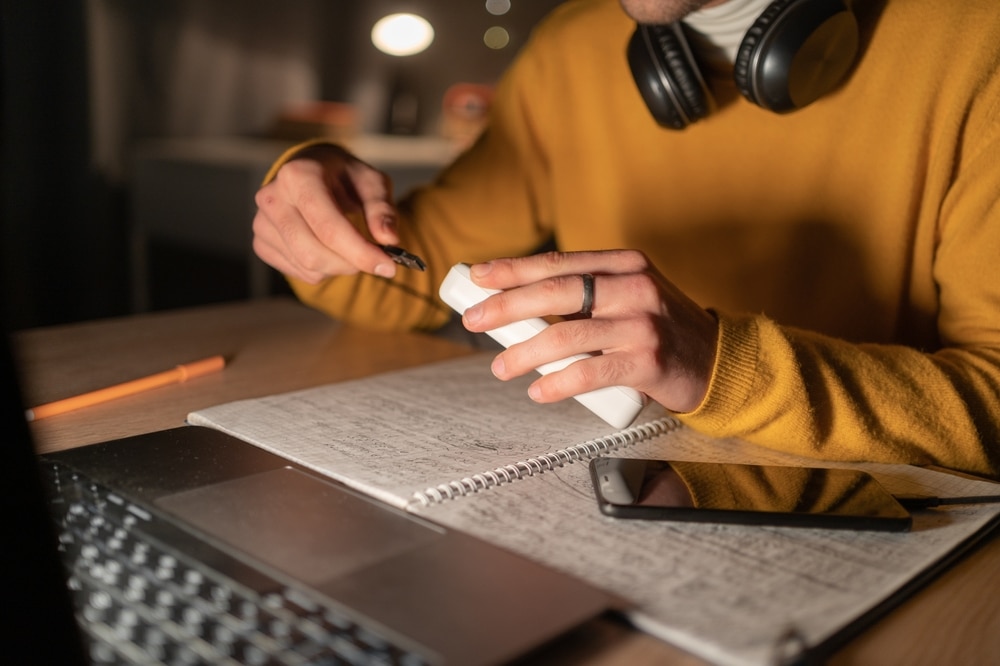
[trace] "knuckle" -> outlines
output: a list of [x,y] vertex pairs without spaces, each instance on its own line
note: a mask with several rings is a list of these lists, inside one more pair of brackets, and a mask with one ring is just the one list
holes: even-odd
[[509,279],[513,271],[513,265],[514,259],[509,257],[498,257],[490,260],[490,264],[492,265],[494,276],[502,277],[505,281]]
[[385,195],[389,190],[390,179],[385,173],[361,161],[356,161],[349,164],[347,169],[351,179],[357,189],[362,190],[373,195]]
[[594,364],[595,370],[596,382],[602,386],[608,386],[619,385],[629,383],[625,378],[631,375],[630,365],[624,355],[618,354],[613,358],[605,356],[597,358],[598,362]]
[[283,165],[279,170],[277,175],[279,179],[288,180],[295,180],[317,173],[318,165],[314,160],[305,158],[300,159],[293,159]]
[[489,298],[490,306],[493,312],[495,318],[506,320],[516,315],[513,300],[508,292],[501,292],[498,294],[494,295]]
[[315,177],[317,173],[317,165],[309,160],[294,160],[282,166],[277,173],[274,179],[267,187],[271,186],[285,190],[294,190],[299,188],[303,182]]
[[561,348],[571,349],[575,353],[582,350],[591,351],[589,341],[588,326],[578,322],[564,321],[549,327],[548,331],[551,331],[551,338],[553,343]]
[[366,215],[372,218],[389,217],[395,217],[396,215],[394,207],[389,200],[381,198],[368,202],[365,207]]
[[548,251],[537,255],[538,259],[542,264],[545,270],[551,273],[562,273],[567,262],[567,253],[556,251]]
[[566,277],[559,276],[541,281],[537,286],[543,296],[548,300],[557,299],[568,288],[570,280]]
[[654,293],[658,291],[658,285],[654,276],[648,272],[637,272],[632,277],[636,290],[642,293]]
[[293,203],[299,210],[304,211],[310,210],[316,208],[319,203],[320,192],[324,196],[328,195],[325,190],[318,190],[314,188],[305,187],[296,189],[293,195]]
[[317,220],[310,221],[306,220],[314,236],[324,248],[336,249],[340,244],[340,230],[328,220],[321,221]]
[[314,271],[305,271],[300,274],[301,280],[311,285],[316,285],[318,284],[328,277],[325,273]]
[[623,264],[630,272],[643,273],[648,271],[652,268],[652,264],[646,254],[640,250],[630,249],[621,251],[621,260]]
[[630,337],[635,347],[641,349],[647,349],[656,345],[659,339],[659,327],[653,317],[649,316],[643,316],[637,318],[632,324],[630,328]]
[[660,302],[659,285],[655,276],[649,272],[634,272],[624,277],[628,302],[644,311],[658,311]]
[[267,210],[272,207],[276,199],[270,186],[266,186],[257,190],[254,196],[254,201],[259,210]]
[[269,220],[269,224],[276,229],[278,233],[281,237],[286,239],[294,237],[298,227],[294,220],[287,217],[277,217]]
[[617,352],[613,354],[599,356],[595,359],[594,370],[595,382],[602,386],[639,386],[646,382],[651,366],[645,361],[652,356],[646,353],[626,352]]
[[666,331],[662,327],[661,322],[652,318],[647,318],[632,342],[629,353],[635,355],[636,359],[635,363],[637,367],[641,367],[645,373],[656,373],[666,364],[670,356],[674,353],[673,346]]
[[311,274],[320,275],[324,273],[325,266],[318,256],[311,254],[305,254],[297,257],[297,262],[304,271]]
[[654,357],[642,358],[642,363],[637,363],[638,370],[634,376],[633,386],[639,390],[648,393],[656,392],[657,387],[662,387],[663,380],[666,375],[666,368],[659,358]]
[[255,237],[252,241],[252,248],[254,252],[261,260],[270,265],[274,266],[276,259],[274,249],[258,237]]
[[605,385],[609,380],[609,374],[607,368],[608,363],[603,363],[601,357],[596,357],[585,362],[575,362],[577,379],[583,386],[592,387],[597,387]]
[[258,212],[253,218],[251,226],[251,229],[254,235],[255,241],[266,232],[266,227],[270,224],[266,217],[262,213]]

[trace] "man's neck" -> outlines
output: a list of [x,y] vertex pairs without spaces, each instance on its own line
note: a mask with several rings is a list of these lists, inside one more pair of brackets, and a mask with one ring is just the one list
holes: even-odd
[[684,19],[684,23],[701,37],[701,42],[709,48],[703,55],[711,62],[724,60],[731,64],[735,61],[736,53],[745,34],[752,24],[765,10],[772,0],[720,0],[706,5],[701,9],[690,14]]

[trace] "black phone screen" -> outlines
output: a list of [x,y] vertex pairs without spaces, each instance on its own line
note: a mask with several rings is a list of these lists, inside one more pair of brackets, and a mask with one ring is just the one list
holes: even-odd
[[911,515],[871,474],[852,469],[796,467],[615,458],[597,458],[590,462],[591,475],[601,511],[608,515],[621,518],[857,529],[904,531],[911,526]]

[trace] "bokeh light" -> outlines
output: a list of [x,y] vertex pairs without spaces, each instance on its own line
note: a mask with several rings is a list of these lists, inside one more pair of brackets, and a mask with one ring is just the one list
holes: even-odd
[[490,27],[484,34],[483,39],[485,45],[492,49],[501,49],[507,46],[510,41],[510,36],[507,30],[498,26]]
[[485,7],[490,14],[498,16],[505,14],[510,10],[511,6],[510,0],[486,0]]
[[406,56],[418,53],[426,49],[432,42],[434,38],[434,29],[427,20],[415,14],[400,13],[386,16],[376,22],[372,29],[371,38],[374,45],[382,52],[396,56]]

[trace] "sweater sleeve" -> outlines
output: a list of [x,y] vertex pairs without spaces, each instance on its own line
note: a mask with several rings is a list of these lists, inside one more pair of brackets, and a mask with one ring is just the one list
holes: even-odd
[[996,346],[948,347],[930,355],[909,347],[888,345],[857,345],[811,332],[784,328],[761,316],[722,316],[717,366],[706,399],[697,410],[679,417],[692,428],[720,437],[737,436],[759,444],[813,458],[846,461],[904,462],[936,465],[992,477],[1000,477],[1000,452],[995,444],[998,436],[997,396],[1000,392],[1000,353]]
[[941,347],[933,351],[899,345],[855,344],[812,332],[783,327],[761,315],[720,315],[720,335],[717,362],[707,397],[696,411],[680,417],[693,428],[718,436],[739,436],[766,446],[816,458],[931,464],[1000,479],[1000,264],[1000,140],[994,139],[958,178],[941,220],[933,273],[941,296],[937,320]]
[[[852,343],[813,332],[783,327],[761,315],[721,315],[717,363],[707,397],[697,410],[681,417],[692,427],[714,435],[743,437],[762,445],[829,460],[860,460],[930,464],[1000,479],[1000,76],[987,75],[977,100],[964,115],[954,158],[948,169],[953,175],[937,214],[930,270],[938,301],[917,304],[929,313],[936,313],[938,345],[924,350],[907,345]],[[906,339],[904,320],[899,337]]]

